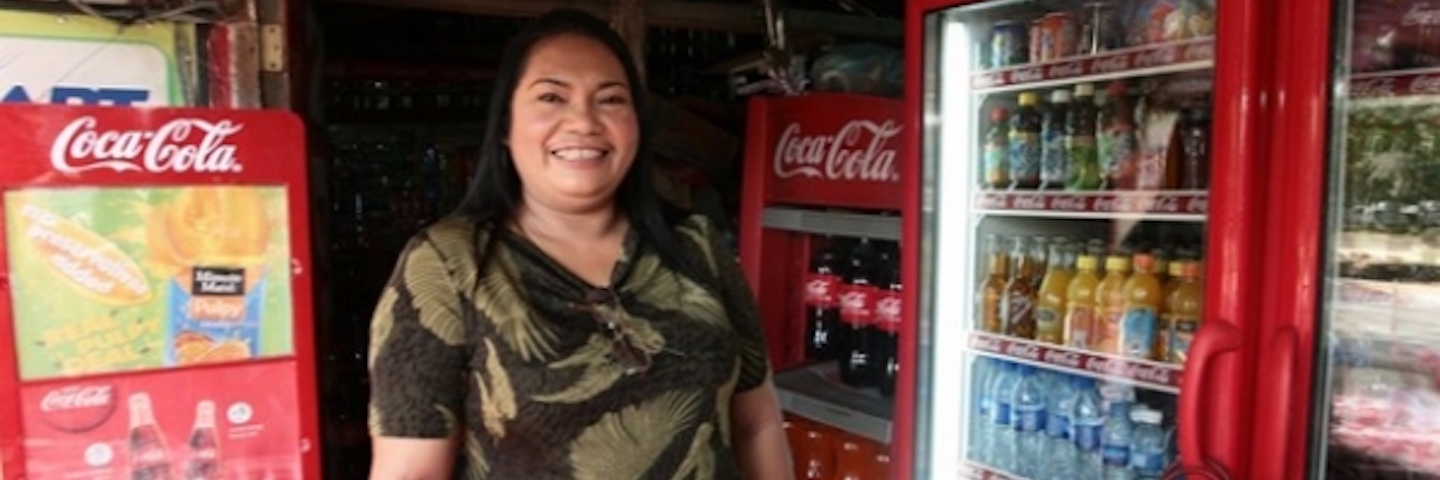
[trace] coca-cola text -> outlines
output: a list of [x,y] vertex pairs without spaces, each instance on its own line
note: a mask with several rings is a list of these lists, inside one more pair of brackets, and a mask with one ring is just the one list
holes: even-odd
[[243,168],[238,160],[235,146],[226,142],[227,138],[242,130],[244,126],[228,120],[213,121],[183,118],[172,120],[153,131],[141,130],[103,130],[95,117],[85,116],[74,120],[61,131],[52,144],[50,155],[52,167],[62,173],[75,174],[98,169],[107,169],[118,172],[181,173],[240,173]]

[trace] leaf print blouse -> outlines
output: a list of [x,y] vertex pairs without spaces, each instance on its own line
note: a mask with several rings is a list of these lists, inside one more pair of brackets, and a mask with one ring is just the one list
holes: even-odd
[[[486,265],[477,266],[473,247],[479,239],[471,221],[452,217],[425,230],[408,243],[381,298],[371,325],[370,369],[372,385],[369,420],[372,436],[442,439],[457,434],[462,438],[455,479],[557,479],[602,480],[739,478],[739,468],[731,448],[730,401],[732,394],[762,385],[770,373],[757,312],[739,267],[703,218],[693,215],[676,225],[677,238],[693,247],[695,260],[720,278],[718,291],[712,291],[661,265],[658,254],[643,246],[632,229],[607,290],[589,286],[524,239],[502,228]],[[646,368],[627,373],[627,365]]]

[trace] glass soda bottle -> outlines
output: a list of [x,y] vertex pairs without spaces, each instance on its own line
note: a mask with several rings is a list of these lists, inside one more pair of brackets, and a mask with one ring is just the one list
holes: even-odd
[[875,301],[880,291],[876,276],[877,270],[876,251],[870,239],[862,237],[851,253],[849,276],[841,296],[841,317],[847,341],[839,360],[840,378],[845,384],[856,387],[875,386],[870,356],[871,343],[875,341],[874,323]]
[[215,423],[215,403],[205,399],[197,404],[195,421],[188,442],[188,456],[185,469],[185,480],[220,480],[220,465],[219,446]]
[[131,480],[168,480],[172,478],[172,474],[168,448],[163,435],[155,420],[151,398],[146,392],[132,394],[129,398],[130,427],[128,442]]
[[888,398],[894,396],[896,377],[900,368],[898,353],[898,335],[901,327],[903,311],[902,294],[902,282],[898,248],[891,246],[890,264],[885,267],[888,273],[884,277],[885,281],[876,302],[876,326],[878,334],[871,357],[875,366],[879,392],[882,396]]
[[1068,241],[1062,237],[1056,237],[1050,244],[1050,262],[1040,286],[1038,295],[1039,303],[1036,312],[1036,339],[1044,343],[1059,344],[1064,343],[1066,305],[1068,300],[1071,278],[1070,263],[1065,260],[1070,256]]
[[805,341],[806,358],[810,360],[832,360],[838,358],[841,345],[841,329],[839,293],[843,281],[839,262],[835,255],[838,245],[833,238],[827,236],[824,244],[817,245],[817,251],[812,260],[810,271],[805,280],[804,293],[806,334]]
[[1024,237],[1016,237],[1014,254],[1019,260],[1015,274],[1006,285],[1004,294],[1002,298],[1005,334],[1022,339],[1034,339],[1036,327],[1034,313],[1036,299],[1033,276],[1038,275],[1034,268],[1033,257],[1028,254],[1028,240]]
[[1010,119],[1009,146],[1009,175],[1013,187],[1017,189],[1034,189],[1040,186],[1041,148],[1041,117],[1038,107],[1038,95],[1032,91],[1019,94],[1019,106]]

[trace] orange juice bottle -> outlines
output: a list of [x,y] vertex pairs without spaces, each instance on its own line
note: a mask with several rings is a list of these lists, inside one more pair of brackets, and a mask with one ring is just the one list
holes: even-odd
[[1122,353],[1120,343],[1122,319],[1125,304],[1124,287],[1131,268],[1131,259],[1119,251],[1108,256],[1105,263],[1106,275],[1097,286],[1095,300],[1097,314],[1090,344],[1092,350],[1104,353],[1118,354]]
[[1038,304],[1036,312],[1036,339],[1044,343],[1059,344],[1064,343],[1066,305],[1068,298],[1072,274],[1070,270],[1070,249],[1066,239],[1057,236],[1049,245],[1048,268],[1041,282],[1038,294]]
[[976,318],[978,329],[989,333],[1002,333],[1003,323],[1002,301],[1006,284],[1009,278],[1009,257],[1001,246],[1001,241],[997,235],[992,234],[987,236],[989,264],[988,275],[982,284],[980,294],[979,311]]
[[1073,348],[1087,349],[1091,347],[1091,341],[1094,337],[1095,303],[1097,287],[1100,281],[1097,271],[1099,259],[1095,253],[1089,251],[1080,254],[1076,262],[1076,272],[1069,283],[1067,291],[1066,314],[1063,321],[1064,335],[1064,344]]
[[1183,263],[1179,276],[1178,286],[1166,297],[1166,309],[1170,317],[1170,331],[1166,345],[1166,361],[1183,364],[1187,357],[1188,349],[1200,324],[1203,312],[1204,287],[1201,278],[1201,261],[1188,261]]
[[1159,315],[1164,304],[1162,287],[1154,272],[1156,264],[1154,255],[1146,253],[1139,253],[1134,256],[1134,272],[1123,286],[1124,310],[1121,328],[1121,353],[1126,356],[1141,359],[1160,359],[1154,348],[1159,327]]
[[1019,259],[1014,275],[1006,285],[1002,300],[1004,320],[1004,334],[1023,339],[1034,339],[1036,327],[1034,311],[1036,302],[1036,293],[1034,277],[1040,274],[1035,269],[1035,262],[1028,249],[1029,241],[1026,237],[1017,237],[1012,255]]

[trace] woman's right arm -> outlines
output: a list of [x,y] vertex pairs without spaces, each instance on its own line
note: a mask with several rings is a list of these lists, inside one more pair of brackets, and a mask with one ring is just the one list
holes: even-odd
[[371,384],[369,427],[373,442],[371,480],[447,480],[452,476],[460,434],[464,428],[462,403],[466,392],[467,344],[459,296],[444,259],[433,243],[421,236],[407,246],[379,301],[371,324],[370,369]]

